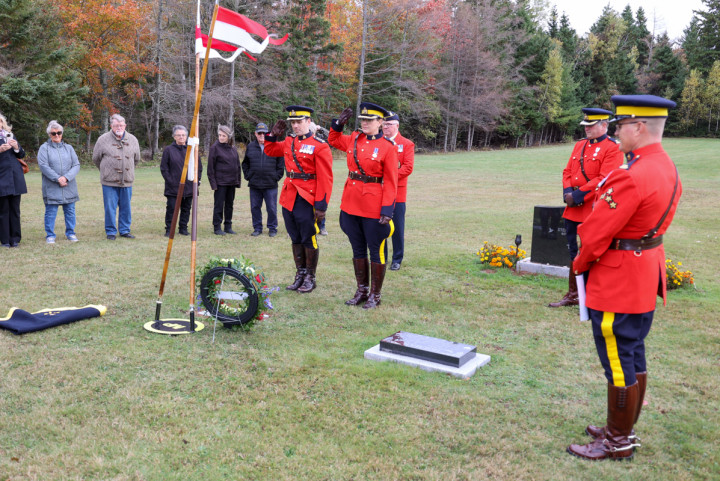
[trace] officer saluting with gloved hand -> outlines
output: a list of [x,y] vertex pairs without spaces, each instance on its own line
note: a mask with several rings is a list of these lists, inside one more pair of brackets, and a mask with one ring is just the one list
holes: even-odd
[[265,140],[265,154],[272,157],[284,156],[286,175],[280,196],[280,201],[286,228],[292,242],[292,250],[296,268],[295,281],[286,289],[309,294],[316,286],[316,268],[318,263],[319,251],[316,236],[319,231],[316,221],[325,217],[331,195],[333,180],[331,151],[327,143],[314,137],[310,129],[311,117],[314,111],[311,107],[293,105],[286,108],[293,132],[281,143],[277,139],[284,134],[286,129],[286,121],[278,120]]
[[[347,301],[346,305],[363,305],[364,310],[380,306],[382,285],[385,276],[387,259],[387,240],[393,233],[392,217],[397,194],[398,168],[397,152],[394,142],[385,138],[381,127],[384,119],[390,112],[374,103],[362,102],[359,115],[361,129],[349,135],[342,135],[343,128],[353,113],[352,109],[346,108],[337,119],[333,120],[328,140],[330,145],[347,153],[348,178],[345,183],[341,203],[340,226],[349,238],[353,253],[353,263],[357,286],[355,296]],[[370,254],[371,270],[368,262],[368,250]]]

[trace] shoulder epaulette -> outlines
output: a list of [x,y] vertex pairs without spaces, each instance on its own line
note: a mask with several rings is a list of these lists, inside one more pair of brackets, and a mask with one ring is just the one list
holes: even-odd
[[313,136],[313,138],[317,141],[321,143],[327,143],[326,140],[323,139],[316,136]]
[[288,135],[289,137],[293,138],[297,137],[297,135],[293,133],[292,133]]
[[611,141],[617,144],[619,144],[619,141],[616,139],[612,137],[608,136],[607,138]]

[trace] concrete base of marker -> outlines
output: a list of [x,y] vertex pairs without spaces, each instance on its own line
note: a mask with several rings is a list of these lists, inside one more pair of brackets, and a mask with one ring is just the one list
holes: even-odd
[[476,354],[475,357],[469,360],[459,368],[449,366],[433,362],[410,357],[379,350],[381,349],[379,344],[365,351],[364,356],[367,359],[379,361],[390,361],[417,367],[424,370],[434,372],[436,371],[450,374],[456,377],[466,379],[474,375],[478,368],[490,363],[490,356],[482,354]]
[[525,258],[517,262],[517,272],[523,273],[521,272],[536,274],[543,274],[555,277],[568,278],[570,271],[569,267],[552,265],[550,264],[541,264],[532,262],[532,258]]

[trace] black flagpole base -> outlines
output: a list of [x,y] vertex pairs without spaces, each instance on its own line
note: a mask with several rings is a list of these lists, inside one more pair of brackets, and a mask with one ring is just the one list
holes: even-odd
[[150,321],[145,324],[144,327],[147,331],[159,334],[172,335],[177,335],[188,334],[198,332],[204,329],[204,324],[194,320],[194,316],[190,315],[193,319],[189,320],[183,319],[162,319]]

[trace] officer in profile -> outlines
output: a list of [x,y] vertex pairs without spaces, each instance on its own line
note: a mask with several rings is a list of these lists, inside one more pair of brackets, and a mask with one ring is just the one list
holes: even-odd
[[633,429],[641,412],[647,381],[647,372],[644,340],[651,328],[657,295],[666,300],[666,271],[663,235],[671,224],[682,190],[677,169],[661,145],[662,136],[669,109],[676,107],[673,101],[650,95],[618,95],[611,98],[616,107],[617,126],[616,131],[622,152],[626,154],[627,164],[612,171],[599,185],[592,211],[578,229],[581,246],[572,268],[574,274],[587,273],[586,297],[596,348],[608,382],[607,423],[604,427],[587,426],[586,431],[595,441],[585,445],[570,445],[567,452],[588,460],[631,459],[639,443]]
[[310,130],[311,117],[314,112],[312,108],[299,105],[293,105],[286,108],[293,133],[279,143],[279,137],[285,134],[286,126],[285,120],[278,120],[265,140],[264,153],[272,157],[284,157],[286,176],[282,188],[279,201],[282,207],[284,222],[292,243],[292,252],[296,267],[296,275],[293,283],[285,288],[302,293],[310,293],[316,286],[316,271],[319,255],[319,251],[316,236],[319,231],[317,221],[324,219],[331,196],[333,179],[331,150],[326,142],[316,138]]
[[[597,108],[583,108],[584,118],[580,123],[584,128],[586,137],[576,143],[567,165],[563,171],[563,201],[566,205],[563,215],[566,231],[567,243],[571,261],[576,257],[578,251],[577,228],[590,213],[595,190],[600,181],[623,163],[623,157],[615,140],[607,135],[608,127],[613,112]],[[569,284],[568,291],[560,301],[549,303],[547,307],[558,307],[578,305],[578,294],[575,276],[569,274]]]

